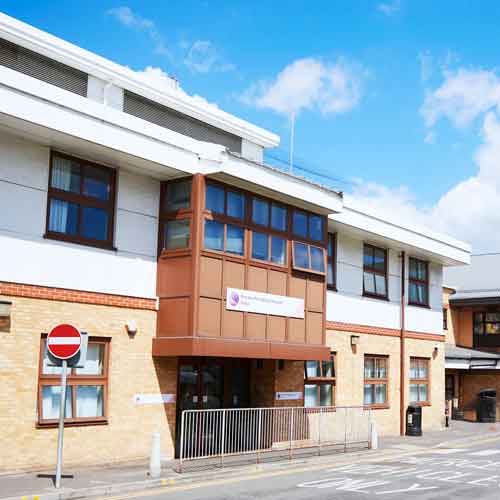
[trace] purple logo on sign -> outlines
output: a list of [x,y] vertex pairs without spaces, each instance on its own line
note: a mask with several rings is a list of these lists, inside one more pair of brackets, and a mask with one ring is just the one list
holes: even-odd
[[238,292],[234,291],[232,291],[230,297],[230,303],[232,307],[234,307],[238,305],[240,298]]

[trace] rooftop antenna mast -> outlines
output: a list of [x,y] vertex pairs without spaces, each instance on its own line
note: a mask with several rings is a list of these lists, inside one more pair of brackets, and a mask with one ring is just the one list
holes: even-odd
[[291,115],[290,116],[290,151],[289,168],[289,172],[292,172],[293,168],[294,145],[295,127],[295,111],[292,111]]

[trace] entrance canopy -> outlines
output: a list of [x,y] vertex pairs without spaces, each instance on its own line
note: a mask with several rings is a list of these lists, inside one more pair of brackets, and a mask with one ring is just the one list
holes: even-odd
[[500,354],[459,347],[451,344],[446,344],[445,349],[445,369],[451,369],[474,370],[485,369],[496,369],[500,370]]

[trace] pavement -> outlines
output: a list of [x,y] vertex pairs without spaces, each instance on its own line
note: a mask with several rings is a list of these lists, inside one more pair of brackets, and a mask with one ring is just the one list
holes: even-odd
[[[285,498],[309,499],[314,491],[314,498],[331,498],[333,490],[337,499],[349,499],[366,498],[366,493],[389,498],[406,498],[409,494],[419,499],[469,498],[473,495],[479,498],[489,499],[490,489],[495,500],[499,499],[500,475],[494,475],[500,468],[500,425],[472,423],[452,421],[452,426],[445,430],[426,433],[421,437],[388,437],[380,439],[378,450],[362,450],[318,456],[306,456],[296,459],[216,468],[189,469],[179,475],[174,461],[163,463],[161,478],[156,479],[148,478],[146,462],[89,468],[65,468],[61,488],[56,491],[52,471],[0,475],[0,500],[62,500],[92,498],[103,498],[114,500],[149,497],[153,500],[175,492],[175,499],[246,499]],[[469,496],[461,494],[468,491]]]

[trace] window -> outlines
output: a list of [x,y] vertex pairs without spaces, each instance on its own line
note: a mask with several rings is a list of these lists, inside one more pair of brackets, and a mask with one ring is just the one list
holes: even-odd
[[388,407],[388,357],[372,356],[371,355],[364,358],[364,405],[378,407]]
[[308,244],[296,241],[293,241],[293,267],[298,270],[320,274],[325,274],[325,263],[324,250],[325,249]]
[[221,215],[244,221],[245,215],[245,208],[246,200],[245,196],[242,192],[230,189],[218,184],[207,183],[205,193],[205,208],[211,211],[214,216]]
[[378,248],[368,244],[364,244],[363,267],[363,291],[364,295],[379,298],[387,298],[387,251],[384,249]]
[[286,239],[278,236],[265,233],[253,230],[252,233],[252,250],[251,254],[253,259],[265,261],[269,261],[275,264],[284,265],[286,264]]
[[167,250],[172,250],[188,248],[190,243],[190,220],[187,219],[183,220],[170,220],[165,223],[165,235],[164,239],[165,243],[164,248]]
[[[107,415],[106,410],[109,349],[109,339],[101,338],[89,338],[86,364],[84,368],[68,368],[65,420],[68,424],[93,423],[106,423]],[[60,390],[60,378],[61,368],[51,366],[46,347],[46,338],[44,337],[41,342],[39,377],[39,401],[38,406],[39,424],[57,424],[59,416]]]
[[298,210],[293,210],[293,233],[297,236],[307,239],[320,242],[324,241],[324,217],[322,216],[311,214]]
[[288,221],[287,222],[288,214],[286,207],[280,205],[257,197],[252,197],[252,215],[251,219],[254,224],[272,229],[276,231],[285,232],[287,231]]
[[168,182],[166,189],[166,193],[164,205],[164,212],[172,212],[184,209],[189,209],[191,205],[191,196],[192,182],[190,178],[186,180]]
[[443,308],[443,330],[448,330],[448,310],[447,308]]
[[428,306],[428,286],[429,282],[428,277],[428,262],[413,258],[409,258],[409,304],[424,306]]
[[500,334],[500,312],[475,312],[473,318],[474,316],[474,335],[493,335]]
[[104,248],[112,248],[115,192],[115,173],[113,169],[94,164],[54,152],[51,156],[51,162],[48,197],[46,237]]
[[409,398],[411,403],[429,403],[429,360],[421,358],[410,358],[409,391]]
[[331,290],[336,290],[336,234],[328,234],[327,260],[327,288]]
[[334,355],[332,354],[329,361],[306,361],[304,367],[305,372],[304,377],[304,404],[306,407],[331,406],[335,405],[335,370]]
[[204,247],[205,249],[231,253],[238,255],[244,255],[244,230],[242,227],[223,223],[216,220],[212,220],[206,219],[204,226]]

